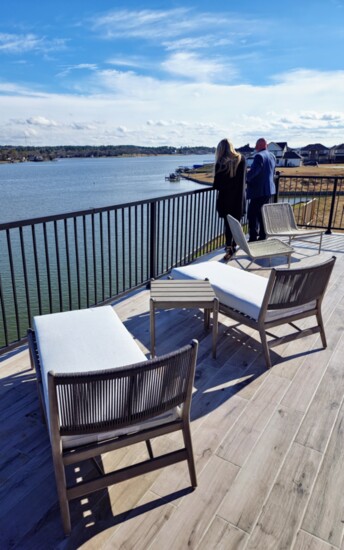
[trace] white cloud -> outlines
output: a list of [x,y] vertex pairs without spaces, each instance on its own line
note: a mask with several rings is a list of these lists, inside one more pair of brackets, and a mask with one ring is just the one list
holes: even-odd
[[93,26],[94,29],[102,32],[102,36],[106,38],[120,37],[122,36],[148,39],[160,37],[173,36],[180,34],[176,22],[184,19],[187,13],[187,9],[174,9],[170,10],[123,10],[113,11],[103,15],[93,18]]
[[99,33],[102,38],[110,39],[119,37],[130,38],[139,38],[149,41],[159,39],[166,41],[186,34],[188,39],[194,33],[209,37],[209,29],[214,29],[214,34],[211,40],[215,43],[220,40],[223,33],[222,39],[226,40],[236,38],[245,41],[252,31],[264,35],[270,30],[270,22],[265,18],[263,32],[261,22],[253,19],[248,15],[241,17],[231,13],[209,13],[189,8],[174,8],[163,10],[116,10],[94,17],[91,24],[91,28]]
[[178,52],[173,54],[161,64],[162,68],[169,73],[186,78],[190,80],[203,82],[227,79],[234,76],[236,72],[233,68],[228,66],[221,59],[205,59],[194,53],[188,52]]
[[36,126],[49,127],[57,127],[58,123],[52,119],[48,119],[43,116],[35,116],[27,119],[26,118],[26,123],[30,125]]
[[215,48],[226,46],[232,44],[234,40],[230,38],[220,38],[216,36],[208,35],[201,35],[203,36],[190,37],[163,42],[163,45],[167,51],[182,50],[193,50]]
[[120,144],[124,142],[143,145],[149,143],[157,145],[164,143],[174,146],[200,144],[214,146],[224,136],[230,137],[237,146],[256,140],[257,136],[263,135],[270,141],[288,141],[289,145],[296,146],[318,141],[330,146],[343,141],[344,115],[342,100],[344,93],[344,72],[311,72],[302,70],[289,74],[277,75],[268,86],[216,84],[208,82],[168,81],[139,76],[132,72],[106,71],[93,71],[90,75],[90,86],[93,92],[86,95],[83,88],[81,95],[53,94],[36,94],[30,91],[17,93],[17,87],[8,83],[2,83],[0,122],[0,143],[24,143],[28,137],[27,130],[34,129],[37,134],[31,134],[29,140],[31,145],[72,143],[77,144]]
[[65,66],[57,75],[59,77],[64,77],[74,71],[84,70],[85,71],[93,71],[97,70],[97,65],[95,64],[90,64],[85,63],[81,64],[78,64]]
[[57,39],[49,40],[44,37],[39,37],[34,34],[12,34],[0,33],[0,52],[12,54],[20,54],[31,51],[42,52],[46,53],[52,51],[64,49],[66,44],[66,39]]
[[108,59],[107,62],[109,65],[113,65],[122,67],[141,68],[146,65],[147,65],[147,61],[144,60],[137,57],[115,57]]
[[91,130],[97,130],[97,126],[94,124],[78,122],[73,122],[69,125],[72,129],[80,131]]

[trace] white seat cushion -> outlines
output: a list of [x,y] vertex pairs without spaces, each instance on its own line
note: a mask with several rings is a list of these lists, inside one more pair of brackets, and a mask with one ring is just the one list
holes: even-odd
[[197,263],[182,267],[172,269],[172,277],[176,279],[192,279],[203,280],[208,278],[219,300],[222,304],[239,311],[257,320],[258,318],[263,298],[267,287],[268,279],[215,261]]
[[[56,373],[83,372],[111,369],[136,363],[146,361],[146,357],[140,349],[111,306],[60,313],[34,317],[34,325],[41,364],[41,370],[47,420],[49,426],[49,405],[47,375],[50,370]],[[74,438],[84,440],[91,437],[92,441],[108,438],[110,433],[91,436],[85,436]],[[171,411],[171,415],[176,416],[176,411]],[[73,436],[63,441],[73,440]],[[136,431],[141,427],[132,428]]]

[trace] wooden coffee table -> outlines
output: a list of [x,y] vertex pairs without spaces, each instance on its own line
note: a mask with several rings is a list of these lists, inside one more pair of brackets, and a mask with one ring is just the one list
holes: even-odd
[[155,357],[155,313],[156,309],[184,308],[197,308],[204,309],[204,320],[206,328],[209,328],[210,320],[210,312],[213,311],[213,342],[212,349],[213,357],[216,358],[216,346],[218,330],[218,316],[219,302],[209,281],[205,280],[198,281],[196,280],[151,280],[150,301],[150,322],[151,344],[151,356]]

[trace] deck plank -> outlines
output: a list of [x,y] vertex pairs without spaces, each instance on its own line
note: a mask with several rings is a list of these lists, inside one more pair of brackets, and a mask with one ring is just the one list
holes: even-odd
[[266,498],[271,489],[275,478],[284,459],[285,455],[300,424],[301,418],[301,413],[280,406],[269,423],[269,429],[265,430],[242,467],[217,512],[219,516],[248,533],[252,530]]
[[219,456],[239,466],[242,466],[275,411],[277,405],[280,401],[286,390],[289,384],[287,380],[277,376],[270,374],[259,389],[253,399],[247,405],[245,410],[229,433],[227,433],[217,452]]
[[[224,497],[237,473],[238,468],[232,464],[213,456],[199,476],[199,484],[196,490],[186,498],[184,498],[181,504],[174,512],[171,517],[169,522],[166,522],[159,532],[150,548],[154,550],[182,548],[196,548],[204,535],[219,505]],[[209,491],[209,480],[211,480],[211,491]]]
[[330,545],[323,541],[312,536],[304,531],[300,530],[298,533],[295,544],[292,550],[336,550],[335,546]]
[[246,544],[249,536],[244,532],[233,526],[221,518],[215,516],[215,517],[204,537],[196,549],[201,550],[244,550]]
[[304,530],[329,543],[339,547],[341,543],[344,531],[343,517],[344,501],[344,471],[342,462],[344,454],[344,405],[343,403],[338,416],[316,481],[302,525]]
[[336,350],[315,394],[306,415],[304,420],[296,437],[296,441],[301,444],[317,450],[323,453],[327,445],[344,393],[344,378],[343,361],[344,333],[338,343]]
[[269,496],[248,543],[247,550],[273,550],[281,548],[291,548],[294,538],[299,527],[300,519],[303,515],[316,475],[322,456],[316,451],[294,443],[287,455],[286,459]]

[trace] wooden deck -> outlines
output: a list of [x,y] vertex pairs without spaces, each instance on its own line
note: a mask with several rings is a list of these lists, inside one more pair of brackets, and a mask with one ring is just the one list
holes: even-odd
[[[323,254],[338,256],[323,307],[328,347],[323,351],[318,334],[276,348],[272,351],[273,369],[266,371],[258,334],[220,315],[217,359],[212,358],[212,333],[204,332],[203,313],[197,310],[163,310],[156,313],[157,354],[166,352],[195,338],[199,338],[200,345],[192,409],[192,433],[199,487],[194,491],[190,490],[186,462],[117,485],[71,504],[73,532],[69,538],[63,538],[48,436],[40,417],[34,373],[30,370],[27,348],[0,359],[0,429],[1,437],[0,460],[0,548],[37,549],[174,549],[271,549],[316,550],[343,549],[344,509],[344,368],[344,235],[331,235],[324,238]],[[149,291],[145,290],[113,306],[145,353],[149,354]],[[146,454],[145,445],[102,456],[105,469],[135,462]],[[168,449],[176,443],[176,434],[152,442],[155,453]],[[85,462],[68,474],[75,479],[88,476],[93,465]],[[306,262],[319,261],[319,256],[306,245],[297,249],[296,259],[310,255]]]

